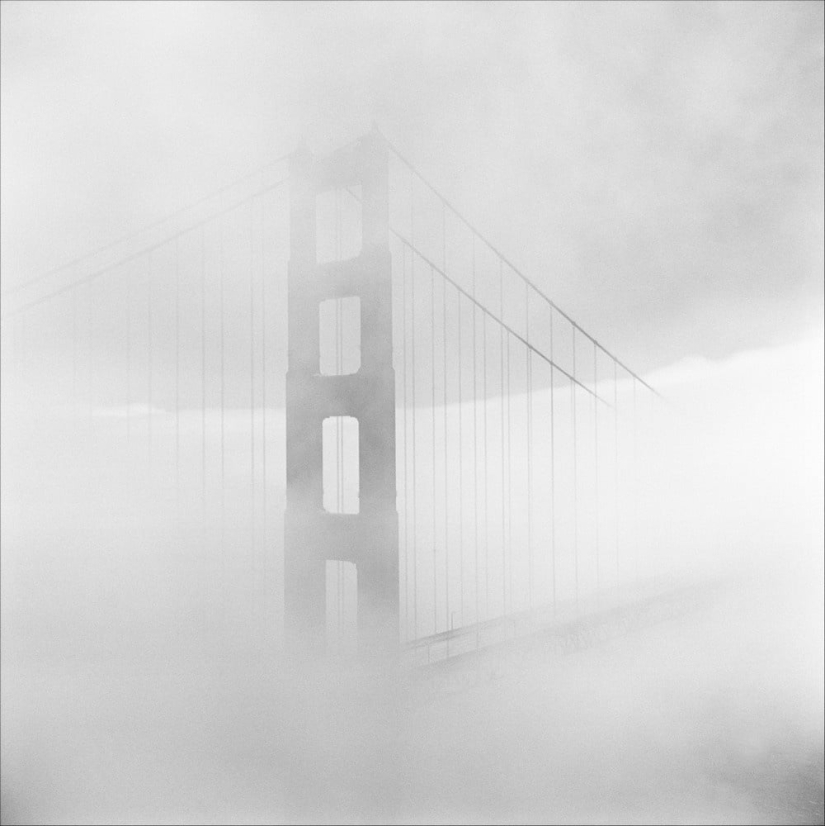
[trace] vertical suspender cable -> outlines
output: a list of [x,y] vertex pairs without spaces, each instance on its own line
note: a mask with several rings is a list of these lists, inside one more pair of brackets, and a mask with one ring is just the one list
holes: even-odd
[[417,547],[416,534],[417,524],[416,520],[417,488],[416,459],[416,403],[415,324],[415,283],[414,230],[414,179],[411,175],[410,208],[410,232],[411,236],[410,255],[411,307],[411,348],[412,362],[411,381],[412,403],[412,472],[413,479],[412,490],[413,584],[413,619],[414,637],[418,637],[417,610]]
[[[336,419],[336,461],[337,479],[336,483],[337,499],[337,509],[339,513],[344,513],[344,474],[343,421],[339,415]],[[340,376],[343,372],[343,344],[342,319],[343,307],[341,298],[335,298],[336,314],[336,342],[335,346],[336,362],[336,374]],[[340,260],[340,189],[335,189],[334,240],[334,253],[336,260]],[[337,564],[338,571],[337,580],[339,588],[338,611],[339,637],[341,632],[341,583],[342,571],[340,560]]]
[[[343,417],[339,418],[340,426],[340,441],[339,464],[341,479],[340,483],[341,503],[341,511],[344,511],[346,503],[345,493],[346,489],[346,472],[344,450],[345,452],[345,434]],[[344,327],[345,321],[344,314],[345,310],[343,299],[338,299],[339,313],[338,343],[337,349],[339,360],[338,374],[344,374]],[[342,254],[341,249],[342,245],[341,234],[342,230],[341,219],[341,190],[336,188],[336,196],[337,200],[336,209],[337,230],[336,235],[336,260],[340,260]],[[343,577],[344,571],[342,564],[340,580],[342,592],[341,615],[343,619]]]
[[633,403],[633,427],[632,431],[633,437],[633,532],[632,530],[634,553],[634,577],[636,585],[638,586],[639,576],[639,546],[638,501],[638,467],[637,444],[637,383],[634,375],[632,379]]
[[[88,391],[88,431],[90,440],[94,440],[95,432],[95,399],[94,392],[101,380],[102,376],[96,376],[95,354],[94,301],[94,283],[90,281],[88,285],[87,295],[88,351],[87,355],[88,363],[87,377]],[[28,338],[29,327],[32,323],[31,318],[31,313],[27,313],[24,329],[25,364],[26,376],[31,377],[32,355]],[[91,448],[93,452],[96,447],[92,441]],[[91,453],[90,458],[95,454]]]
[[619,575],[620,571],[619,562],[619,516],[620,512],[619,491],[619,441],[618,418],[618,368],[616,360],[613,358],[614,386],[613,402],[614,420],[614,505],[615,510],[614,517],[615,541],[616,586],[618,589],[619,583]]
[[484,434],[483,439],[483,452],[484,506],[485,552],[484,556],[485,566],[485,617],[489,618],[490,611],[489,594],[489,481],[487,444],[488,436],[488,409],[487,384],[487,314],[482,312],[482,345],[483,349],[482,364],[483,373],[482,390],[484,408],[483,413]]
[[219,237],[220,244],[219,253],[219,283],[220,343],[220,507],[220,545],[223,594],[226,594],[225,588],[227,568],[225,547],[226,531],[225,441],[225,288],[224,257],[224,223],[221,218]]
[[435,332],[435,271],[431,265],[430,269],[431,281],[431,317],[430,321],[431,337],[431,391],[432,405],[431,409],[432,417],[432,464],[433,472],[432,485],[433,559],[433,634],[438,633],[437,618],[437,604],[438,600],[437,581],[437,544],[436,540],[437,532],[436,453],[436,428],[435,399],[436,386],[435,373],[436,355]]
[[401,291],[402,301],[402,401],[403,463],[404,472],[403,476],[404,526],[404,560],[405,582],[404,604],[405,614],[405,627],[407,636],[409,640],[409,593],[410,588],[409,565],[410,558],[409,549],[409,501],[408,478],[408,439],[407,416],[407,326],[406,322],[407,308],[406,248],[402,245],[401,249],[402,267],[402,287]]
[[266,325],[267,321],[266,304],[266,272],[265,218],[264,203],[262,200],[260,215],[261,271],[261,371],[262,421],[261,448],[262,452],[261,461],[262,486],[261,530],[263,554],[263,593],[265,605],[270,605],[269,582],[269,550],[267,541],[267,393],[266,340]]
[[174,251],[175,256],[174,277],[175,347],[175,479],[176,501],[176,523],[179,530],[180,527],[180,401],[180,344],[179,271],[179,241],[176,237]]
[[[249,254],[249,287],[250,365],[250,548],[253,576],[257,578],[257,567],[255,534],[256,522],[255,491],[255,339],[254,320],[255,316],[254,247],[253,217],[254,201],[250,201],[248,224]],[[253,581],[253,594],[255,591],[257,582]]]
[[[448,492],[449,484],[448,461],[448,411],[447,384],[448,380],[447,367],[447,281],[442,279],[442,317],[443,343],[444,437],[444,553],[445,578],[444,582],[445,592],[445,624],[448,632],[452,627],[450,608],[449,528],[449,497]],[[442,238],[443,242],[442,259],[442,268],[446,274],[446,210],[442,201]]]
[[[533,478],[532,457],[533,424],[532,377],[532,352],[529,346],[526,348],[527,428],[527,482],[528,486],[527,505],[527,540],[528,562],[528,607],[531,612],[533,608],[533,561],[532,538],[532,484]],[[525,283],[525,340],[529,345],[530,337],[529,286]]]
[[457,299],[458,347],[457,359],[458,373],[458,412],[459,492],[459,558],[460,572],[459,576],[460,596],[460,616],[461,624],[464,625],[464,547],[463,538],[464,534],[463,517],[464,492],[463,479],[463,401],[462,378],[463,371],[462,348],[463,329],[462,324],[461,304],[462,296],[461,292],[456,291]]
[[596,590],[597,598],[600,590],[599,532],[599,460],[598,437],[598,416],[599,412],[598,405],[599,400],[597,378],[598,346],[594,340],[594,377],[593,381],[594,387],[593,403],[594,407],[594,478],[595,516],[594,520],[595,540],[595,552]]
[[556,543],[556,511],[555,488],[555,375],[553,310],[551,306],[550,311],[550,439],[551,456],[550,469],[551,526],[550,545],[551,550],[552,604],[554,614],[557,606]]
[[87,288],[87,345],[87,393],[88,415],[88,430],[90,438],[93,433],[93,399],[92,395],[93,379],[93,308],[92,293],[95,285],[90,281]]
[[148,469],[151,482],[153,435],[153,384],[152,380],[153,354],[153,342],[152,338],[153,316],[152,288],[153,272],[153,256],[150,250],[148,258],[147,287],[147,406],[148,410],[147,417],[147,451]]
[[201,535],[202,546],[206,544],[206,439],[206,311],[206,258],[205,225],[201,229],[200,293],[201,303],[201,424],[202,428],[201,451]]
[[507,579],[510,602],[510,611],[513,612],[515,603],[513,588],[513,570],[514,566],[512,532],[513,519],[512,500],[512,426],[511,403],[511,362],[510,347],[511,335],[508,331],[506,340],[507,354],[507,430],[508,438],[507,461],[507,492],[508,532]]
[[506,614],[506,585],[505,568],[506,546],[505,538],[506,524],[505,499],[505,430],[504,426],[505,416],[504,359],[505,337],[503,324],[504,320],[504,307],[503,266],[501,259],[499,259],[499,283],[500,315],[502,323],[500,327],[500,425],[501,447],[501,555],[502,565],[501,569],[502,589],[502,614]]
[[[336,461],[335,465],[336,471],[336,508],[339,513],[343,513],[343,473],[342,418],[338,415],[335,420],[336,424]],[[336,362],[335,371],[338,376],[342,371],[341,361],[341,329],[342,325],[341,318],[341,298],[335,298],[335,317],[336,321],[335,338],[335,358]]]
[[417,575],[418,571],[417,560],[417,517],[416,424],[417,413],[416,408],[416,381],[415,314],[415,264],[414,253],[411,248],[410,261],[411,271],[410,275],[411,287],[411,357],[412,367],[411,371],[412,421],[412,543],[413,577],[412,585],[413,595],[413,621],[414,637],[418,637],[417,610]]
[[473,337],[473,356],[472,360],[473,372],[473,467],[474,535],[474,563],[475,597],[476,649],[479,645],[480,599],[479,560],[479,524],[478,501],[478,408],[477,379],[477,338],[476,331],[477,323],[476,303],[477,298],[476,285],[475,235],[472,234],[472,255]]
[[77,328],[77,293],[75,287],[71,291],[72,324],[72,391],[73,413],[75,417],[75,425],[76,427],[77,405],[77,389],[78,355],[77,337],[78,333]]
[[131,468],[131,454],[130,450],[131,444],[131,299],[132,275],[131,270],[127,270],[126,275],[126,341],[125,345],[126,353],[126,391],[125,395],[126,411],[127,453],[129,464]]
[[125,344],[126,356],[126,389],[125,393],[126,415],[126,452],[127,486],[130,491],[129,502],[133,501],[131,491],[134,480],[133,473],[134,468],[132,450],[131,394],[132,348],[131,312],[132,270],[127,268],[126,277],[126,340]]
[[578,467],[577,444],[577,432],[576,377],[576,327],[572,326],[572,372],[573,380],[570,384],[571,390],[572,423],[573,437],[572,443],[573,451],[573,534],[575,603],[578,608],[579,590],[578,530]]
[[[338,473],[337,491],[338,495],[338,513],[344,513],[345,499],[344,491],[345,483],[344,458],[344,431],[343,418],[339,415],[336,419],[337,433],[337,458],[336,465]],[[338,644],[341,645],[343,640],[344,594],[344,570],[342,561],[338,560],[336,564],[337,573],[336,577],[337,593],[337,614]],[[340,376],[343,372],[343,304],[341,298],[335,298],[336,312],[336,373]],[[341,189],[335,188],[335,226],[334,237],[335,249],[334,253],[336,261],[341,259]]]

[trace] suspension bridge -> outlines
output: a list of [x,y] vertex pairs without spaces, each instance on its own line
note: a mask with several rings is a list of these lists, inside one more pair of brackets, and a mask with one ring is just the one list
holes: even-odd
[[64,417],[77,457],[125,473],[137,523],[166,515],[171,526],[170,552],[196,570],[220,610],[208,611],[211,627],[231,624],[234,613],[250,613],[262,639],[311,651],[398,650],[411,665],[452,659],[552,628],[566,640],[598,635],[599,617],[629,616],[623,608],[641,605],[649,614],[657,567],[656,538],[640,504],[656,481],[648,471],[663,401],[649,384],[561,308],[489,241],[377,130],[323,158],[302,147],[247,178],[153,226],[6,292],[3,304],[4,372],[22,398],[37,398]]

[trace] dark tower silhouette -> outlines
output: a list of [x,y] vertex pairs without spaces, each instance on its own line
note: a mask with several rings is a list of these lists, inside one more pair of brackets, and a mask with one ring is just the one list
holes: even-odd
[[[388,156],[384,140],[375,132],[322,160],[302,147],[291,160],[291,253],[288,294],[288,370],[286,380],[286,439],[287,495],[285,526],[285,615],[287,636],[292,645],[318,654],[324,647],[326,560],[350,561],[356,565],[358,594],[358,638],[360,651],[396,652],[399,640],[398,521],[396,506],[395,377],[392,360],[392,284],[388,232]],[[323,508],[322,420],[334,416],[356,417],[359,427],[360,511],[356,514],[328,513]],[[316,198],[325,191],[361,186],[362,222],[362,249],[356,258],[318,264],[316,249]],[[319,316],[321,301],[351,297],[361,299],[361,369],[350,375],[321,375]]]

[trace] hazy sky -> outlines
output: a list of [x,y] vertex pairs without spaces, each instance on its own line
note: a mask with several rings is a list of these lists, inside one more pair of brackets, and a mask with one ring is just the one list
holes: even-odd
[[691,355],[717,358],[748,347],[782,344],[821,324],[823,248],[823,5],[819,3],[250,3],[53,3],[2,2],[2,272],[4,286],[14,285],[171,212],[293,148],[302,133],[321,153],[368,130],[373,121],[506,254],[588,329],[641,371]]

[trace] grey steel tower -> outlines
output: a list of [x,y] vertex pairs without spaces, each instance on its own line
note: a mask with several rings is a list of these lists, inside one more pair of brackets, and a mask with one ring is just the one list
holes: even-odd
[[[325,159],[316,159],[305,149],[299,149],[291,159],[290,254],[288,296],[288,370],[286,380],[286,442],[287,496],[285,526],[285,615],[287,636],[292,645],[317,653],[324,649],[326,560],[352,561],[357,569],[359,651],[397,652],[399,640],[398,521],[396,503],[395,380],[392,357],[392,275],[388,236],[388,157],[385,143],[376,131]],[[346,415],[358,419],[360,498],[358,514],[330,513],[323,508],[323,420]],[[316,244],[317,196],[325,191],[361,186],[362,246],[359,256],[319,265]],[[320,306],[324,300],[350,297],[360,299],[361,365],[351,375],[321,375]]]

